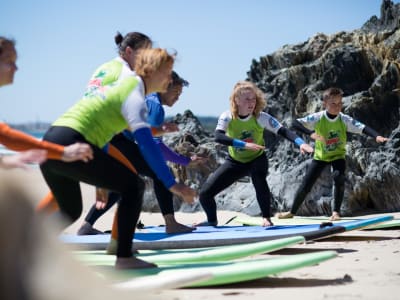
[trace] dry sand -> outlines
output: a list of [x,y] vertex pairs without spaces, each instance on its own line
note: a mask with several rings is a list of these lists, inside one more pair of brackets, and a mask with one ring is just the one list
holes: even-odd
[[[240,299],[309,299],[400,299],[400,229],[392,230],[354,231],[341,234],[331,238],[291,247],[265,256],[286,255],[324,250],[334,250],[338,252],[338,257],[315,266],[307,267],[254,281],[243,283],[210,288],[169,290],[150,295],[151,299],[197,300],[204,299],[227,299],[231,300]],[[47,188],[38,170],[34,168],[31,172],[12,171],[31,193],[32,199],[37,202],[47,193]],[[84,200],[84,212],[80,220],[66,229],[65,232],[75,233],[93,202],[94,196],[94,188],[87,185],[82,185]],[[159,213],[142,213],[141,219],[145,225],[155,225],[164,224]],[[188,214],[176,213],[177,220],[187,224],[204,219],[203,213]],[[95,227],[101,230],[107,230],[111,228],[113,214],[113,209],[97,222]],[[218,213],[221,224],[239,213],[222,211]],[[140,299],[144,297],[132,294],[132,299]],[[400,218],[400,213],[396,212],[390,215]]]

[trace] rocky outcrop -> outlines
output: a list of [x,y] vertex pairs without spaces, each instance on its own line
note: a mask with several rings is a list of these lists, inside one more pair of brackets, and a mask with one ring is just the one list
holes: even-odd
[[[367,211],[391,211],[400,210],[400,5],[384,0],[381,6],[381,17],[372,16],[360,29],[350,32],[341,32],[330,35],[319,33],[301,44],[284,46],[275,52],[253,61],[247,74],[249,80],[255,82],[265,93],[268,104],[267,111],[287,126],[296,118],[321,110],[321,92],[331,86],[340,87],[344,92],[344,112],[375,129],[382,135],[390,137],[390,141],[383,145],[379,145],[366,136],[351,135],[347,147],[347,163],[345,199],[342,207],[344,215]],[[269,172],[268,179],[273,199],[273,211],[289,209],[294,193],[304,175],[311,157],[300,155],[298,149],[280,137],[266,134],[266,140],[269,151]],[[200,153],[211,158],[209,165],[196,169],[173,167],[180,180],[198,188],[213,169],[217,168],[227,151],[223,146],[214,143],[211,134],[204,131],[194,116],[188,111],[174,119],[181,127],[181,133],[167,137],[166,141],[173,147],[185,153]],[[250,180],[244,179],[217,195],[218,208],[241,211],[255,216],[260,213]],[[330,170],[326,170],[316,184],[299,211],[303,215],[329,214],[332,195],[332,181]],[[195,210],[200,207],[179,206],[181,201],[177,201],[177,208],[184,210]]]
[[[269,103],[268,111],[288,125],[296,118],[321,110],[321,94],[327,87],[336,86],[344,90],[344,112],[375,129],[384,136],[389,136],[392,140],[384,145],[379,145],[366,136],[351,136],[348,146],[345,200],[342,209],[348,214],[366,210],[391,211],[400,209],[400,151],[399,147],[400,93],[400,5],[386,0],[382,2],[380,19],[375,16],[365,23],[361,29],[350,32],[340,32],[329,36],[321,33],[317,34],[302,44],[285,46],[274,53],[253,61],[248,77],[264,90]],[[295,157],[285,141],[277,146],[272,155],[269,179],[278,208],[285,209],[290,208],[293,197],[293,191],[297,188],[305,170],[309,158]],[[332,181],[328,171],[319,180],[298,213],[307,215],[329,213],[332,194]],[[285,181],[286,185],[278,184]],[[277,138],[269,136],[272,140]]]

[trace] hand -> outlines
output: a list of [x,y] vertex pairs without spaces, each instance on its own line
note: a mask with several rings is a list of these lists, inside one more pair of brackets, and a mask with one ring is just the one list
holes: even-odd
[[314,151],[314,149],[309,145],[305,143],[304,143],[300,145],[300,150],[301,154],[309,153],[313,153]]
[[244,148],[248,150],[256,151],[260,150],[264,150],[265,148],[265,146],[263,146],[253,143],[246,143]]
[[208,160],[208,158],[206,157],[199,156],[195,154],[190,157],[191,161],[189,163],[190,166],[196,166],[206,163]]
[[197,192],[193,189],[185,185],[180,183],[177,183],[171,187],[170,188],[169,190],[173,193],[182,198],[184,201],[185,202],[189,204],[193,204],[197,196]]
[[91,148],[88,144],[80,143],[77,143],[64,147],[64,152],[61,160],[65,162],[73,162],[79,160],[83,160],[81,161],[87,162],[92,159],[93,159],[93,152]]
[[104,209],[108,201],[108,190],[106,189],[97,187],[96,190],[96,198],[95,205],[98,210]]
[[162,124],[161,128],[163,132],[167,133],[170,132],[175,132],[179,131],[178,125],[175,123],[169,122],[171,123],[166,123]]
[[25,169],[25,170],[29,169],[27,165],[28,164],[34,164],[32,163],[40,164],[47,160],[47,151],[45,150],[33,149],[27,151],[16,153],[18,154],[7,156],[5,156],[0,159],[0,166],[6,169],[19,168]]
[[379,143],[383,143],[389,140],[390,139],[381,136],[377,136],[376,138],[376,142]]
[[320,142],[326,143],[326,141],[324,137],[314,132],[314,133],[311,134],[310,137],[315,140],[322,141]]

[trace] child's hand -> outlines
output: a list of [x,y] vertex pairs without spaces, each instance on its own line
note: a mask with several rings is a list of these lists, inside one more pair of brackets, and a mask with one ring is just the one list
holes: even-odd
[[259,150],[264,150],[265,148],[265,146],[263,146],[253,143],[246,143],[244,148],[248,150],[258,151]]
[[314,132],[314,133],[311,134],[310,137],[315,140],[321,141],[321,142],[325,143],[325,138],[322,136]]
[[305,144],[301,144],[300,146],[300,150],[301,154],[309,153],[313,153],[314,151],[314,150],[310,145],[303,143]]
[[387,141],[390,139],[381,136],[377,136],[376,138],[376,142],[378,143],[382,143]]
[[168,122],[170,123],[166,123],[162,124],[161,128],[164,133],[176,132],[179,131],[179,128],[177,124],[172,122]]

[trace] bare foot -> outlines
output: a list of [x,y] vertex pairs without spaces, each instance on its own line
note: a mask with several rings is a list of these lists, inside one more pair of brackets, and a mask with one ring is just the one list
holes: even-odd
[[267,227],[274,226],[274,225],[270,218],[263,218],[262,225],[263,227]]
[[188,233],[193,231],[197,228],[194,227],[191,227],[181,224],[177,222],[178,223],[174,224],[166,225],[166,233],[170,234],[179,233]]
[[79,229],[77,233],[77,235],[91,235],[104,234],[104,233],[96,229],[89,223],[85,221]]
[[166,225],[166,232],[167,234],[182,233],[186,233],[191,232],[197,228],[187,226],[177,222],[175,219],[174,215],[170,214],[164,216],[165,221]]
[[338,212],[334,211],[332,214],[332,216],[330,218],[331,221],[337,221],[341,219],[340,214]]
[[295,216],[290,212],[283,212],[281,213],[277,213],[275,216],[276,218],[281,219],[287,219],[292,218]]
[[132,256],[133,257],[117,257],[115,265],[116,270],[117,269],[133,269],[152,268],[156,268],[157,266],[156,264],[150,263]]
[[217,226],[218,222],[217,221],[213,222],[208,221],[205,221],[201,222],[195,223],[192,225],[196,227],[203,226]]

